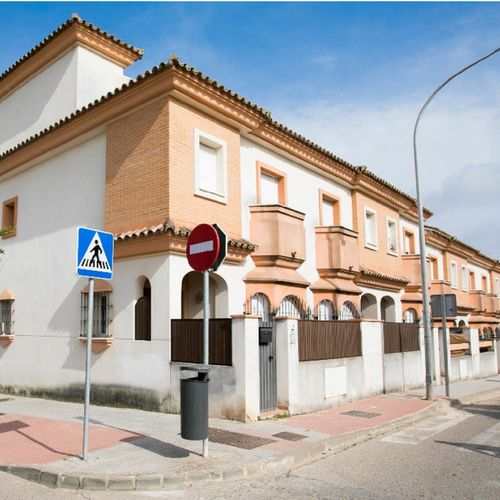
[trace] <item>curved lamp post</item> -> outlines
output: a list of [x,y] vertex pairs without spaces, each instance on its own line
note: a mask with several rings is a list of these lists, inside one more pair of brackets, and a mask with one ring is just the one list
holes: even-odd
[[420,258],[421,266],[422,288],[424,330],[425,350],[426,400],[433,400],[432,367],[431,355],[432,351],[429,307],[429,296],[427,274],[423,212],[419,183],[416,140],[418,126],[423,113],[434,97],[438,92],[452,80],[469,69],[499,52],[500,52],[500,47],[491,52],[458,71],[441,84],[429,97],[420,110],[415,123],[413,135],[413,142],[414,164],[416,188],[418,216],[419,238]]

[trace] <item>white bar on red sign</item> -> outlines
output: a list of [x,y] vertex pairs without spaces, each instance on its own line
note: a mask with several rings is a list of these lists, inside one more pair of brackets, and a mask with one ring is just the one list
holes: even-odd
[[208,241],[202,242],[192,245],[190,245],[189,250],[190,255],[213,251],[214,247],[214,243],[212,239]]

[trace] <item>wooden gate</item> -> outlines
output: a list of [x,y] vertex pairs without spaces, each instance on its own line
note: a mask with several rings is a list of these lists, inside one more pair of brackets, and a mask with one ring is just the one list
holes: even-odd
[[135,340],[142,340],[151,341],[151,301],[149,297],[143,296],[137,302],[135,308]]

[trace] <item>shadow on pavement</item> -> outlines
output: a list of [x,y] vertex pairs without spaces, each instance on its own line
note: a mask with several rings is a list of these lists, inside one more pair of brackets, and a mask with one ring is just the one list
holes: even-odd
[[[186,449],[178,447],[155,438],[120,427],[114,426],[95,419],[90,418],[89,423],[134,434],[134,436],[121,439],[120,441],[128,443],[167,458],[186,458],[191,452]],[[80,416],[76,419],[83,420],[83,417]]]
[[122,442],[126,442],[138,447],[157,454],[163,457],[170,458],[184,458],[190,455],[190,451],[148,436],[138,438],[134,436],[135,437],[126,438],[121,440]]
[[470,404],[472,405],[468,405],[461,407],[462,411],[476,415],[486,416],[492,419],[500,420],[500,405],[475,404]]
[[75,454],[67,453],[56,449],[43,442],[38,440],[31,436],[20,430],[23,429],[28,428],[31,426],[20,420],[12,421],[0,424],[0,433],[16,432],[22,436],[26,439],[39,446],[55,454],[56,454],[68,457],[73,457],[78,456]]
[[444,444],[461,448],[471,451],[498,458],[500,458],[500,447],[496,447],[487,445],[468,443],[451,442],[443,441],[436,440],[435,442],[440,444]]

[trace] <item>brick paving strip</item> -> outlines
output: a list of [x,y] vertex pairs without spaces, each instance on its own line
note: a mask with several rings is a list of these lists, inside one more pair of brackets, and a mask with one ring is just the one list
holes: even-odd
[[[456,405],[500,394],[497,388],[479,393],[463,395],[463,400],[438,400],[432,403],[421,400],[420,394],[380,396],[342,405],[310,414],[246,424],[218,419],[210,419],[211,433],[220,442],[209,442],[209,458],[201,457],[201,443],[182,440],[179,434],[179,416],[133,410],[92,406],[91,411],[91,453],[87,462],[82,462],[79,456],[81,449],[81,405],[16,397],[0,403],[0,428],[0,469],[26,479],[51,487],[97,490],[145,490],[167,488],[182,488],[209,481],[235,480],[258,476],[270,472],[277,473],[305,464],[327,453],[338,453],[350,447],[443,411],[450,404]],[[15,451],[25,461],[5,462],[6,447],[11,447],[8,439],[22,439],[14,447],[39,447],[38,453],[53,457],[53,461],[33,463],[35,455],[23,454],[22,450]],[[363,414],[379,414],[365,419]],[[53,430],[41,435],[47,427]]]

